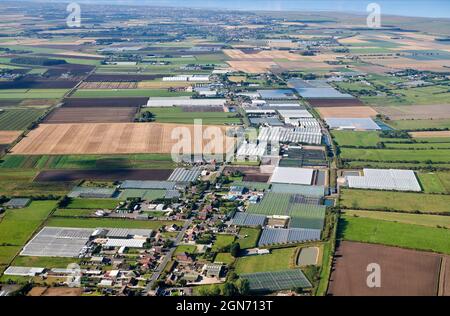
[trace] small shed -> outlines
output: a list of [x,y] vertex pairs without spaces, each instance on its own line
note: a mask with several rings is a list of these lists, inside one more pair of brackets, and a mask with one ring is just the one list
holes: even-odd
[[3,205],[7,208],[16,209],[24,208],[28,206],[31,202],[31,199],[25,198],[14,198],[12,199]]

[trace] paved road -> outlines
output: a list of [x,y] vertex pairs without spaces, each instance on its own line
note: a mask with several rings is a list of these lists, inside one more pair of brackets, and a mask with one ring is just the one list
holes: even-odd
[[158,280],[164,269],[173,256],[174,253],[177,247],[182,240],[185,233],[188,228],[192,223],[192,220],[187,220],[183,226],[181,231],[178,233],[173,245],[168,252],[161,263],[159,265],[157,269],[153,274],[143,293],[143,295],[147,295],[149,291],[151,291],[152,287],[157,280]]

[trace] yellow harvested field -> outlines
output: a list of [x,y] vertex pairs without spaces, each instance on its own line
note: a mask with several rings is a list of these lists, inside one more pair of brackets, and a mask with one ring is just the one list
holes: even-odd
[[179,88],[177,87],[184,88],[193,85],[193,83],[191,82],[180,82],[160,81],[142,81],[137,84],[138,89],[153,89],[174,88]]
[[261,62],[260,60],[259,62],[255,61],[228,61],[227,63],[236,71],[241,71],[247,73],[263,73],[269,71],[272,67],[278,65],[274,62],[268,61]]
[[236,83],[241,82],[246,80],[246,76],[229,76],[228,79],[229,81],[234,82]]
[[374,109],[368,106],[353,106],[351,107],[322,107],[316,108],[322,118],[360,118],[373,117],[379,114]]
[[421,61],[419,62],[415,60],[402,57],[385,56],[381,58],[374,56],[362,56],[361,59],[366,62],[396,69],[415,69],[425,71],[448,72],[450,65],[450,60],[433,60]]
[[237,49],[226,49],[222,51],[226,54],[226,55],[232,59],[237,60],[245,60],[256,61],[261,59],[265,61],[269,60],[278,59],[286,59],[291,61],[300,60],[301,56],[288,52],[290,51],[274,50],[268,50],[262,51],[255,53],[246,53],[241,50]]
[[[194,125],[146,123],[89,123],[85,124],[41,124],[38,128],[33,130],[12,149],[12,154],[44,155],[84,154],[121,154],[144,153],[171,153],[174,145],[179,144],[181,138],[189,144],[189,136],[192,150],[186,147],[183,153],[198,153],[200,150],[194,150]],[[203,140],[203,147],[207,144],[212,148],[209,152],[218,153],[228,152],[234,146],[234,138],[226,137],[225,133],[228,128],[223,126],[203,126],[203,133],[207,128],[209,132],[220,131],[223,136],[223,143],[219,138],[212,141]],[[198,127],[199,132],[202,133],[202,129]]]
[[423,138],[442,137],[450,137],[450,131],[425,131],[421,132],[410,132],[409,135],[414,138]]
[[22,131],[0,131],[0,144],[9,144],[15,141],[22,133]]

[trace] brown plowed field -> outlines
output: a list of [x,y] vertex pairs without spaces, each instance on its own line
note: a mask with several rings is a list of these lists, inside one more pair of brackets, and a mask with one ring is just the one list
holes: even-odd
[[163,181],[167,180],[170,175],[173,171],[172,169],[110,169],[106,170],[49,170],[40,172],[34,180],[36,182],[68,182],[82,180],[94,180],[113,181],[136,180],[148,180]]
[[398,106],[376,107],[376,110],[383,114],[387,116],[392,120],[422,119],[441,119],[450,118],[450,105],[444,105],[418,105],[402,106]]
[[335,99],[319,98],[321,99],[308,99],[308,102],[314,107],[343,107],[362,106],[366,106],[361,101],[355,98],[356,99],[343,99],[339,98]]
[[22,133],[22,131],[0,131],[0,144],[9,144],[15,141]]
[[148,98],[138,97],[132,97],[130,98],[73,98],[65,99],[64,102],[63,107],[138,107],[147,104]]
[[45,123],[50,124],[73,123],[113,123],[132,122],[137,112],[137,108],[131,107],[114,107],[110,108],[98,107],[83,108],[79,107],[65,107],[61,108],[58,108],[51,112],[51,114],[46,118]]
[[[338,247],[334,259],[335,260],[328,291],[328,295],[345,296],[433,296],[437,295],[439,283],[439,276],[441,256],[437,254],[430,253],[372,244],[342,241]],[[376,263],[380,265],[381,273],[381,287],[377,288],[369,288],[365,282],[370,274],[367,270],[369,263]]]
[[378,114],[373,108],[366,106],[354,106],[350,107],[324,107],[316,108],[322,118],[359,118],[374,117]]
[[[180,143],[179,136],[188,144],[190,138],[191,148],[183,148],[182,154],[198,153],[194,145],[194,125],[146,123],[87,123],[85,124],[41,124],[38,128],[33,130],[18,144],[12,150],[12,154],[29,154],[33,155],[44,154],[62,155],[67,154],[121,154],[144,153],[171,153],[174,146]],[[220,153],[227,152],[226,148],[231,149],[235,139],[225,136],[227,128],[222,126],[204,126],[200,132],[213,129],[222,131],[223,143],[218,140],[203,139],[203,146],[209,145],[213,152]]]
[[103,81],[101,82],[84,82],[80,84],[79,89],[135,89],[139,86],[137,82],[107,82]]

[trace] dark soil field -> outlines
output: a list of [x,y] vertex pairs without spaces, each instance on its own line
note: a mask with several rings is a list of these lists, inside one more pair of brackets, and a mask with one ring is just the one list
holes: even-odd
[[105,74],[93,74],[88,77],[85,81],[88,82],[103,82],[101,81],[110,82],[128,82],[132,81],[136,82],[138,81],[153,80],[158,79],[164,77],[164,75],[126,75],[122,74],[118,75],[111,74],[113,75]]
[[5,154],[6,150],[7,149],[9,145],[4,145],[0,144],[0,155],[1,155]]
[[77,81],[61,80],[17,80],[15,81],[10,81],[0,82],[0,89],[70,89],[76,86],[78,82]]
[[106,108],[113,107],[138,107],[147,103],[148,98],[136,97],[129,98],[96,98],[92,99],[88,98],[73,98],[65,99],[64,102],[63,107],[79,107],[83,108],[90,107],[102,107]]
[[40,172],[34,180],[36,182],[67,182],[81,180],[99,180],[112,181],[135,180],[151,180],[164,181],[168,179],[173,170],[171,169],[111,169],[107,170],[58,170],[44,171]]
[[270,177],[270,175],[266,174],[246,174],[243,179],[243,181],[255,182],[259,182],[266,183],[269,181]]
[[62,108],[58,108],[51,112],[46,118],[45,123],[51,124],[70,123],[113,123],[132,122],[138,109],[134,107],[114,107],[110,108],[100,107],[91,107],[87,108],[77,107],[64,107]]
[[62,64],[64,65],[60,65],[53,67],[49,68],[49,69],[45,74],[45,76],[52,77],[58,77],[65,73],[69,72],[74,76],[84,76],[90,73],[95,67],[95,66],[88,65],[74,64]]
[[343,99],[339,98],[335,99],[330,99],[324,98],[322,99],[308,99],[308,102],[314,107],[343,107],[360,106],[364,106],[364,103],[357,99]]
[[238,171],[244,174],[243,181],[258,182],[267,183],[270,178],[271,174],[265,174],[260,172],[260,168],[258,167],[226,167],[224,170],[224,174],[227,175],[231,175],[235,172]]
[[224,110],[222,106],[183,106],[181,107],[183,112],[224,112]]
[[[334,265],[331,276],[328,292],[329,295],[344,296],[435,296],[438,292],[441,256],[437,254],[380,245],[352,242],[342,241],[338,247],[334,259]],[[381,287],[375,288],[369,288],[366,283],[371,271],[367,273],[367,268],[370,263],[375,263],[379,264],[381,271]]]

